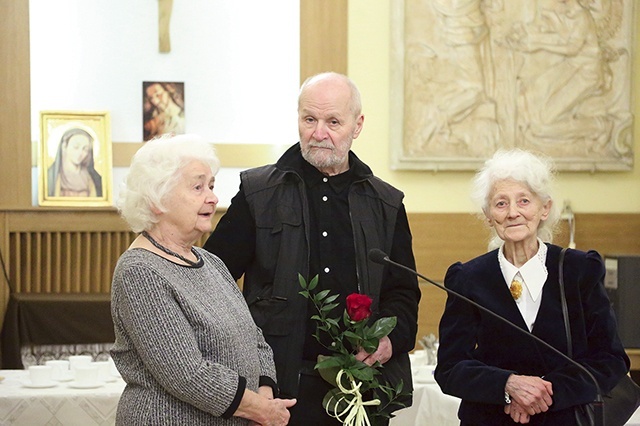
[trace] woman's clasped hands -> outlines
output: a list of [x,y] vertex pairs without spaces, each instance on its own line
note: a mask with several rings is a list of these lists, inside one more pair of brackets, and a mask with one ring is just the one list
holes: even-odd
[[289,409],[295,405],[297,399],[288,399],[274,398],[271,388],[267,386],[261,386],[256,393],[246,390],[242,401],[235,415],[246,418],[250,420],[249,426],[283,426],[288,424],[290,417]]
[[276,398],[268,401],[267,410],[264,414],[265,420],[263,423],[256,423],[256,425],[267,426],[283,426],[289,424],[290,414],[289,409],[296,403],[296,399],[282,399]]
[[510,397],[511,403],[507,404],[504,409],[505,413],[511,416],[514,422],[524,424],[528,423],[532,415],[547,411],[553,402],[552,398],[553,392],[552,387],[552,383],[539,377],[517,375],[513,374],[508,379],[505,386],[505,390]]

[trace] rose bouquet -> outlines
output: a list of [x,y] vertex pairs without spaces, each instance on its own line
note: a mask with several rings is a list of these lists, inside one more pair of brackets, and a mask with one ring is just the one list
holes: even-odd
[[391,412],[405,406],[398,400],[404,395],[402,380],[394,387],[379,381],[377,377],[383,367],[378,361],[371,366],[355,359],[355,355],[361,348],[370,354],[377,350],[380,339],[388,335],[396,327],[397,320],[396,316],[380,318],[370,324],[372,298],[366,295],[355,293],[346,297],[346,308],[341,318],[334,318],[329,315],[340,304],[336,302],[339,295],[331,295],[328,289],[315,293],[318,282],[318,275],[308,282],[299,274],[299,280],[302,290],[300,294],[312,302],[318,312],[310,318],[317,322],[315,338],[333,354],[319,356],[315,366],[322,378],[334,386],[324,397],[323,406],[328,414],[349,426],[375,425],[379,419],[392,417]]

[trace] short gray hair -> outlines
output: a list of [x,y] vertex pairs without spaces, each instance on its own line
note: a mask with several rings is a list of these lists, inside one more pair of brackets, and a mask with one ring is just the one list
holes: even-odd
[[335,72],[323,72],[307,78],[302,84],[299,91],[298,102],[298,109],[300,106],[300,101],[306,87],[321,80],[330,79],[341,80],[347,84],[351,91],[350,98],[350,109],[356,119],[361,114],[362,110],[362,103],[360,91],[352,79],[345,75]]
[[[475,176],[473,180],[472,199],[481,209],[485,216],[489,211],[489,198],[496,183],[503,180],[510,179],[524,184],[544,202],[553,201],[552,189],[555,178],[555,168],[551,159],[542,155],[538,155],[518,148],[509,150],[498,150],[493,156],[485,162],[483,167]],[[560,218],[560,208],[553,202],[547,219],[541,222],[538,229],[538,237],[542,240],[548,242],[552,241],[556,226]],[[489,248],[494,248],[503,242],[493,233]]]
[[122,216],[129,225],[132,231],[138,233],[151,228],[158,220],[152,210],[154,207],[164,212],[166,208],[163,203],[167,194],[174,189],[180,177],[181,170],[191,161],[197,160],[210,167],[214,175],[218,172],[220,164],[212,144],[205,142],[200,136],[187,134],[174,136],[166,135],[146,142],[136,153],[133,158],[127,175],[121,187],[118,199],[116,204]]

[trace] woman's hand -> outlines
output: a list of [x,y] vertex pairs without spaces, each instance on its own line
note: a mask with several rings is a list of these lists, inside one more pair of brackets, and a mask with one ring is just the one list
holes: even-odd
[[295,405],[296,399],[289,399],[269,398],[272,393],[261,387],[258,393],[245,389],[243,397],[237,410],[234,414],[234,416],[245,418],[251,421],[251,425],[276,426],[283,426],[288,424],[290,416],[289,408]]
[[263,416],[263,420],[257,422],[263,426],[284,426],[288,424],[290,417],[290,413],[288,409],[294,405],[297,401],[294,399],[281,399],[278,398],[269,400]]
[[[269,386],[260,386],[258,390],[258,394],[261,396],[265,397],[266,399],[271,400],[273,399],[273,389]],[[248,426],[259,426],[259,423],[258,423],[254,421],[250,421]]]
[[531,376],[525,376],[512,374],[508,379],[505,386],[505,390],[512,399],[512,405],[515,401],[529,416],[547,411],[553,402],[552,398],[553,392],[552,387],[552,383],[539,377]]
[[517,423],[526,424],[530,422],[530,416],[523,407],[513,400],[512,402],[504,407],[505,413],[511,416],[512,420]]
[[258,394],[268,399],[274,399],[273,390],[270,386],[262,385],[264,386],[260,386],[258,390]]

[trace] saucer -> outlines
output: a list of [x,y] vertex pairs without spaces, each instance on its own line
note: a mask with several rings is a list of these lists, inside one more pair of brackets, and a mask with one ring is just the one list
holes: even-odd
[[27,388],[38,389],[49,388],[57,386],[58,384],[57,382],[52,380],[39,384],[34,384],[29,380],[27,380],[22,382],[22,386]]
[[69,371],[70,372],[66,372],[60,376],[53,380],[55,380],[59,382],[68,382],[74,380],[74,375],[73,373]]
[[79,389],[94,389],[100,387],[104,385],[104,382],[100,381],[98,381],[90,383],[80,383],[76,381],[74,381],[67,384],[70,388]]

